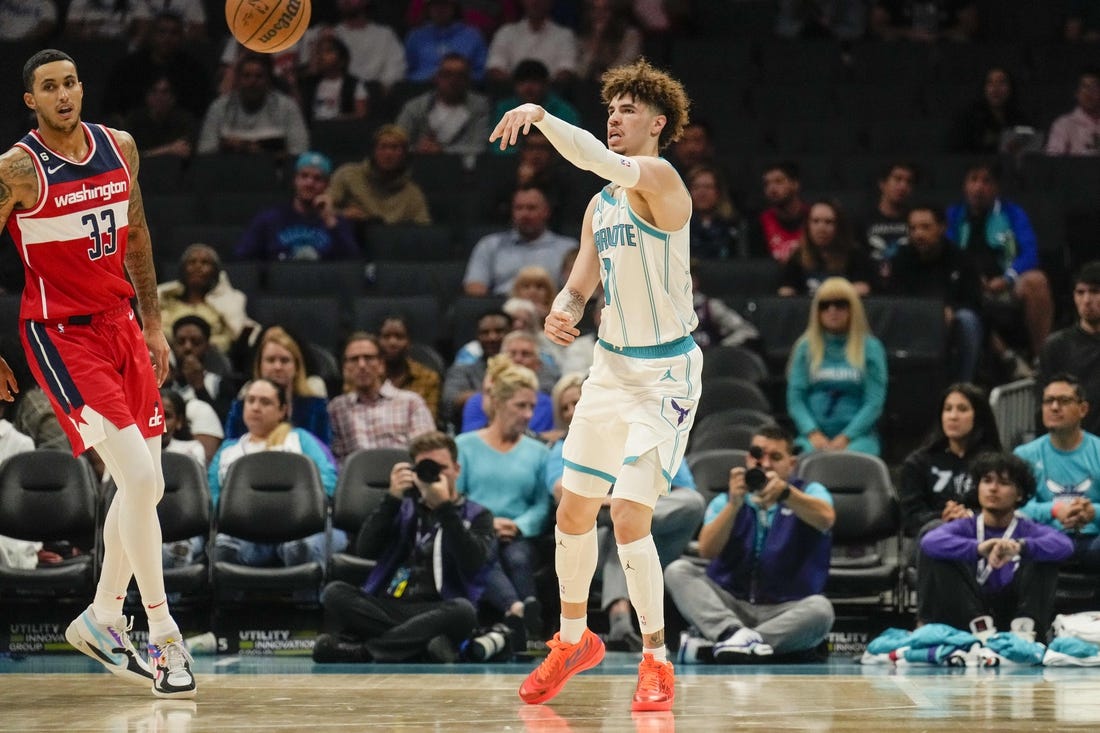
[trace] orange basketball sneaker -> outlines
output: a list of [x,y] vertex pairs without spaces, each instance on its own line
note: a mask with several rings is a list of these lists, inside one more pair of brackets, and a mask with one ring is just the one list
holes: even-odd
[[666,711],[671,710],[674,699],[674,668],[672,662],[661,662],[656,660],[651,653],[645,653],[639,668],[639,678],[633,698],[632,711]]
[[519,694],[522,700],[529,704],[537,704],[545,702],[554,697],[571,677],[578,673],[596,666],[603,660],[605,653],[604,642],[590,630],[586,628],[579,642],[572,644],[562,642],[558,633],[546,644],[550,650],[549,654],[536,669],[531,672],[520,687]]

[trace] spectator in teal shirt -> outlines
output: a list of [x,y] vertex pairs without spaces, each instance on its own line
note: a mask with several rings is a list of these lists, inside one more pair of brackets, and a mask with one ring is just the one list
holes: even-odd
[[848,450],[879,456],[880,446],[876,425],[884,406],[887,384],[887,368],[884,346],[871,334],[861,300],[851,283],[844,278],[834,277],[825,280],[814,295],[807,329],[794,346],[788,368],[787,409],[798,430],[797,444],[803,451]]
[[[458,492],[492,512],[503,573],[494,573],[488,578],[484,599],[487,604],[508,614],[523,617],[537,598],[534,576],[539,565],[535,538],[547,531],[551,502],[552,481],[547,474],[549,451],[546,445],[526,434],[535,407],[538,382],[533,370],[496,358],[490,362],[488,404],[489,424],[484,428],[456,436],[461,471],[456,484]],[[531,631],[540,627],[541,618],[526,618],[525,622]]]

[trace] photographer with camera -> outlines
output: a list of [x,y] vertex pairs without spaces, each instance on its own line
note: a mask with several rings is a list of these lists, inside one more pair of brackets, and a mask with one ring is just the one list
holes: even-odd
[[823,642],[835,619],[832,605],[822,594],[829,570],[831,543],[830,530],[836,518],[828,489],[816,482],[807,483],[792,476],[797,459],[791,435],[776,425],[761,426],[753,437],[746,466],[730,469],[728,491],[711,500],[699,536],[699,554],[711,562],[704,568],[687,558],[676,560],[665,569],[665,587],[683,616],[713,647],[714,661],[725,664],[744,658],[809,651]]
[[317,662],[403,662],[407,661],[456,662],[458,646],[472,634],[478,621],[475,607],[484,592],[493,557],[494,535],[492,514],[482,506],[460,496],[455,489],[459,473],[458,450],[452,437],[435,430],[413,437],[408,450],[415,463],[399,462],[391,470],[388,494],[361,527],[354,546],[357,555],[378,560],[362,589],[342,581],[329,582],[322,594],[326,632],[317,638],[312,657]]

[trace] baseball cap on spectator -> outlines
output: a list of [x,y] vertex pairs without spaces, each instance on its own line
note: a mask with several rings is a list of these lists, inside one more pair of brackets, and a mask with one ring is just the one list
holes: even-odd
[[323,154],[315,151],[307,151],[300,154],[296,160],[295,169],[296,173],[304,168],[309,167],[317,168],[326,177],[330,175],[332,171],[332,164],[329,158]]

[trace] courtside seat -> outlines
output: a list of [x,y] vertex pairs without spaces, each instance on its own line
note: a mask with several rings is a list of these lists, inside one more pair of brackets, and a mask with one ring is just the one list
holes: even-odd
[[837,519],[832,529],[833,548],[826,594],[831,600],[855,603],[870,601],[873,606],[890,606],[899,604],[900,548],[899,544],[900,504],[886,464],[876,456],[845,451],[810,453],[800,460],[797,475],[807,481],[817,481],[826,487],[832,496]]
[[30,542],[54,542],[65,541],[82,550],[82,554],[58,564],[21,569],[0,565],[0,597],[11,599],[31,597],[88,597],[94,591],[97,566],[97,548],[99,543],[98,502],[94,475],[88,462],[74,457],[68,450],[41,449],[12,455],[0,464],[0,535]]
[[[278,543],[299,539],[326,531],[327,503],[317,467],[307,456],[294,453],[268,451],[241,456],[230,467],[220,494],[216,524],[218,532],[255,543]],[[285,595],[299,591],[319,593],[326,566],[315,562],[286,567],[252,567],[222,560],[214,556],[212,578],[216,600],[220,602],[234,598],[238,592],[247,595],[254,593]]]
[[402,449],[378,449],[360,449],[347,456],[341,468],[334,497],[333,526],[346,532],[349,539],[349,551],[333,553],[329,563],[329,580],[342,580],[357,586],[361,586],[375,565],[375,560],[361,557],[354,554],[356,538],[366,518],[380,506],[388,492],[390,473],[395,463],[410,460],[408,452]]

